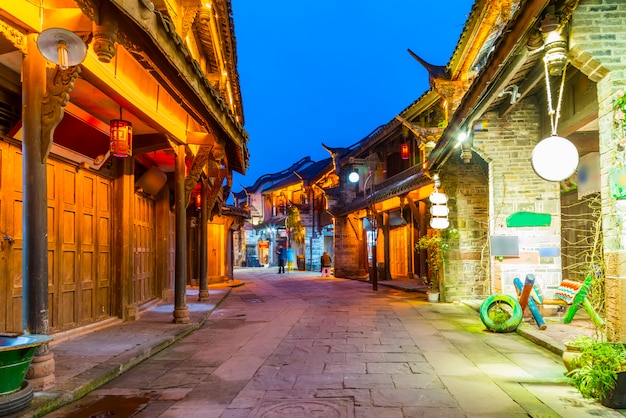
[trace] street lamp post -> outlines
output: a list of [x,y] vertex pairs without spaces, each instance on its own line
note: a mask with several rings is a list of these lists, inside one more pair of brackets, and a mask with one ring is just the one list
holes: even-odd
[[370,197],[371,202],[368,201],[367,194],[367,186],[368,180],[370,180],[372,176],[372,172],[370,171],[364,183],[364,197],[368,206],[368,213],[370,216],[370,222],[372,229],[372,243],[371,247],[372,255],[372,270],[370,276],[372,284],[372,289],[377,292],[378,288],[378,280],[377,257],[377,236],[378,232],[376,211],[373,199],[374,186],[373,179],[370,186],[371,190]]
[[[364,181],[363,192],[364,199],[367,206],[367,214],[372,230],[372,242],[371,246],[372,262],[372,268],[369,274],[374,292],[378,290],[377,252],[377,233],[378,233],[376,212],[373,195],[374,191],[374,183],[372,178],[373,174],[373,170],[368,170],[368,175]],[[357,183],[360,177],[357,171],[353,171],[349,174],[348,178],[351,183]],[[370,187],[370,194],[368,200],[367,189],[367,185],[370,180],[372,180]],[[370,246],[368,241],[367,245]]]

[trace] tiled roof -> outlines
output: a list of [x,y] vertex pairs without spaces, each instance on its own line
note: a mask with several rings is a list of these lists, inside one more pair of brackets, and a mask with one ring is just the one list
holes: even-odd
[[342,207],[337,207],[333,212],[333,216],[343,216],[361,209],[367,208],[369,204],[380,202],[409,192],[420,188],[428,184],[433,183],[431,179],[425,175],[419,166],[414,166],[374,186],[374,192],[368,195],[366,200],[365,196],[356,198],[354,201]]
[[309,183],[319,179],[330,170],[332,170],[332,158],[326,158],[305,167],[299,170],[295,170],[289,175],[283,178],[282,180],[263,190],[263,192],[269,192],[302,182],[303,181]]
[[308,155],[295,163],[288,168],[276,173],[269,174],[265,174],[259,177],[252,186],[245,187],[243,190],[232,194],[238,199],[246,199],[246,193],[256,193],[262,190],[266,190],[262,187],[270,187],[290,175],[293,175],[293,171],[301,170],[305,167],[314,163]]

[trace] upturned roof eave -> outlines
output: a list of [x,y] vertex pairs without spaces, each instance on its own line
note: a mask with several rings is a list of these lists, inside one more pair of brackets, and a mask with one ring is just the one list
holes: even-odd
[[[207,124],[208,129],[218,130],[217,134],[225,139],[229,168],[244,174],[248,165],[249,154],[247,148],[248,136],[242,125],[237,121],[221,96],[205,76],[198,62],[191,57],[188,50],[168,19],[159,12],[150,8],[150,2],[138,2],[136,7],[129,8],[124,0],[105,0],[118,10],[121,30],[132,35],[132,42],[142,46],[141,50],[129,50],[142,63],[142,58],[149,63],[159,64],[151,69],[163,85],[175,97],[185,97],[184,107],[194,117]],[[76,0],[83,11],[91,20],[96,21],[97,17],[92,9],[88,9],[86,0]]]
[[355,200],[348,205],[333,208],[332,212],[333,216],[340,217],[346,216],[354,212],[366,209],[373,203],[378,203],[410,192],[432,184],[432,179],[425,174],[418,166],[414,166],[409,169],[392,177],[377,185],[374,192],[366,196],[356,198]]
[[457,135],[460,130],[465,128],[466,122],[476,116],[476,111],[479,105],[493,90],[502,73],[506,70],[507,64],[517,56],[520,48],[525,48],[520,41],[528,36],[545,9],[549,4],[551,0],[528,0],[526,4],[518,10],[516,15],[509,24],[503,34],[494,46],[494,49],[487,62],[469,88],[448,124],[437,144],[429,156],[428,163],[429,171],[436,171],[447,159],[454,148],[453,138]]

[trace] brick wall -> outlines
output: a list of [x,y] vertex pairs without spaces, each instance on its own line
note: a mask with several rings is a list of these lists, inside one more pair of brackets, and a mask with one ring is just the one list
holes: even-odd
[[610,170],[624,158],[624,151],[617,149],[617,139],[613,126],[613,115],[612,104],[616,90],[626,88],[626,3],[622,0],[581,0],[572,16],[569,43],[570,48],[569,57],[571,62],[597,84],[601,167],[603,233],[604,237],[603,243],[606,268],[606,314],[608,326],[614,333],[611,337],[620,341],[626,341],[626,327],[621,325],[626,318],[626,290],[626,264],[615,260],[625,260],[626,239],[621,226],[626,215],[626,209],[622,203],[611,198],[608,189]]
[[[498,118],[495,113],[484,114],[482,126],[487,126],[487,129],[474,133],[473,148],[488,164],[489,187],[488,196],[483,196],[489,203],[489,232],[485,238],[485,246],[490,235],[519,236],[520,257],[498,259],[490,257],[491,288],[485,294],[498,293],[516,294],[513,284],[513,278],[518,277],[523,280],[526,274],[533,273],[547,295],[561,282],[561,257],[540,257],[540,249],[560,248],[560,194],[559,183],[545,181],[535,174],[530,162],[530,158],[535,145],[542,139],[540,129],[541,112],[545,109],[531,99],[527,99],[516,107],[515,111],[503,118]],[[506,218],[519,211],[546,213],[552,214],[550,226],[538,227],[507,227]],[[484,258],[490,255],[488,250],[483,254]]]
[[488,235],[488,216],[489,206],[487,177],[485,172],[478,161],[479,157],[475,155],[473,159],[469,164],[463,163],[457,155],[447,164],[441,173],[442,185],[442,191],[450,196],[448,204],[450,211],[449,217],[451,228],[456,229],[456,233],[447,232],[449,247],[444,268],[444,280],[442,284],[442,300],[449,301],[484,298],[491,294],[488,275],[489,259],[485,246]]
[[335,227],[335,246],[334,253],[335,257],[334,264],[336,277],[345,278],[362,277],[368,274],[362,266],[364,262],[362,259],[363,255],[362,249],[364,248],[362,222],[354,216],[350,215],[347,217],[336,218]]

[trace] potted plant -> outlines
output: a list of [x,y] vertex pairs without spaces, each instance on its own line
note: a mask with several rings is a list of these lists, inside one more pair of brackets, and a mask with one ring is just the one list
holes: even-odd
[[421,237],[415,246],[415,250],[427,250],[427,255],[426,262],[429,268],[430,276],[423,276],[422,279],[428,287],[427,292],[429,296],[429,301],[435,301],[439,299],[440,285],[440,275],[443,269],[443,265],[445,260],[445,256],[448,246],[439,230],[434,230],[427,235],[422,237]]
[[421,277],[422,283],[427,286],[427,296],[429,302],[437,302],[439,298],[438,280],[434,280],[434,276],[425,275]]
[[573,339],[564,342],[565,350],[563,351],[562,358],[564,364],[568,372],[572,371],[575,364],[574,360],[580,357],[582,353],[583,348],[593,343],[594,341],[591,337],[579,335]]
[[571,365],[572,369],[567,374],[571,382],[584,397],[599,400],[604,406],[621,409],[626,407],[626,349],[623,343],[600,341],[595,341],[589,337],[579,337],[580,355],[572,359]]

